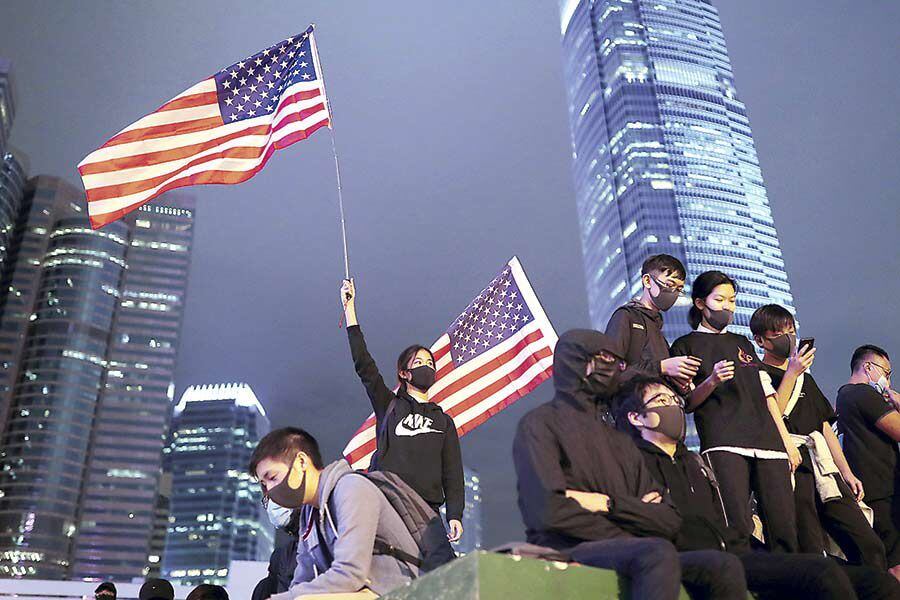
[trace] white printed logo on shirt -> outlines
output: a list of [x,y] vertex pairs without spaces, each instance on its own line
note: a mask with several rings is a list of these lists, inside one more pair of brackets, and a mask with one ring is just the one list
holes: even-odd
[[442,433],[444,432],[431,428],[434,420],[419,414],[409,414],[398,423],[395,429],[395,435],[403,437],[410,437],[425,433]]

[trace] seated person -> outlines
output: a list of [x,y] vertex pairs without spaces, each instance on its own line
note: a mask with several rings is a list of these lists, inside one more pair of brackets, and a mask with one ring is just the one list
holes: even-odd
[[519,506],[527,529],[527,542],[566,552],[573,560],[586,565],[612,569],[629,580],[631,597],[643,600],[676,600],[682,583],[696,597],[723,599],[747,599],[742,566],[735,556],[713,550],[677,553],[672,543],[682,520],[663,495],[661,486],[655,483],[630,437],[604,423],[604,408],[627,365],[615,352],[615,342],[597,330],[574,330],[562,334],[556,346],[554,360],[554,399],[526,414],[520,421],[512,452],[518,479]]
[[296,570],[289,591],[271,596],[271,600],[292,600],[299,596],[329,593],[352,593],[367,590],[383,594],[417,576],[420,568],[387,554],[375,554],[373,548],[377,539],[409,556],[418,556],[419,548],[403,521],[381,491],[363,475],[354,475],[348,463],[342,459],[325,466],[316,440],[303,429],[289,427],[273,431],[262,438],[251,456],[249,471],[261,484],[265,503],[270,499],[285,508],[301,508]]
[[621,390],[615,403],[618,427],[633,436],[648,468],[655,480],[664,483],[664,491],[681,514],[682,522],[674,541],[678,550],[721,549],[737,555],[742,562],[750,591],[768,598],[890,598],[900,597],[900,586],[886,571],[864,566],[839,565],[835,560],[816,554],[773,554],[761,551],[751,551],[750,539],[738,529],[727,526],[716,481],[710,469],[700,456],[689,451],[683,442],[685,427],[683,401],[662,378],[650,376],[640,376],[631,380]]

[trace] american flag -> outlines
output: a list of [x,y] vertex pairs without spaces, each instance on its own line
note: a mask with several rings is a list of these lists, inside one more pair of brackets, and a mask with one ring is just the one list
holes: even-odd
[[153,112],[127,127],[85,158],[78,166],[85,187],[92,228],[98,228],[121,217],[169,189],[200,184],[234,184],[246,181],[262,169],[273,152],[308,137],[319,128],[330,125],[330,117],[312,26],[303,33],[286,39],[230,66],[194,85]]
[[[513,257],[505,267],[454,321],[446,331],[431,347],[436,363],[436,382],[429,391],[430,400],[437,403],[454,419],[459,435],[464,435],[534,389],[551,376],[553,356],[557,336],[529,282],[517,258]],[[368,417],[344,450],[344,455],[355,469],[367,469],[376,445],[376,422],[374,414]]]

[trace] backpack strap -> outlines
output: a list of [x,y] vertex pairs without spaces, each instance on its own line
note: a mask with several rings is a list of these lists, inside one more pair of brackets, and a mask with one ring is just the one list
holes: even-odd
[[390,417],[396,410],[397,396],[395,393],[378,425],[376,435],[376,449],[370,464],[370,469],[377,470],[378,466],[379,450],[386,453],[389,438],[388,431],[388,424]]

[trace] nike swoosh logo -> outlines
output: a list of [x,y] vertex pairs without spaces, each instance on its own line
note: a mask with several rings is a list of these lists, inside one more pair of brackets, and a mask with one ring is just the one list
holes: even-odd
[[415,429],[408,428],[402,421],[397,424],[395,431],[395,435],[402,437],[410,437],[426,433],[443,433],[442,431],[436,430],[428,427],[424,427]]

